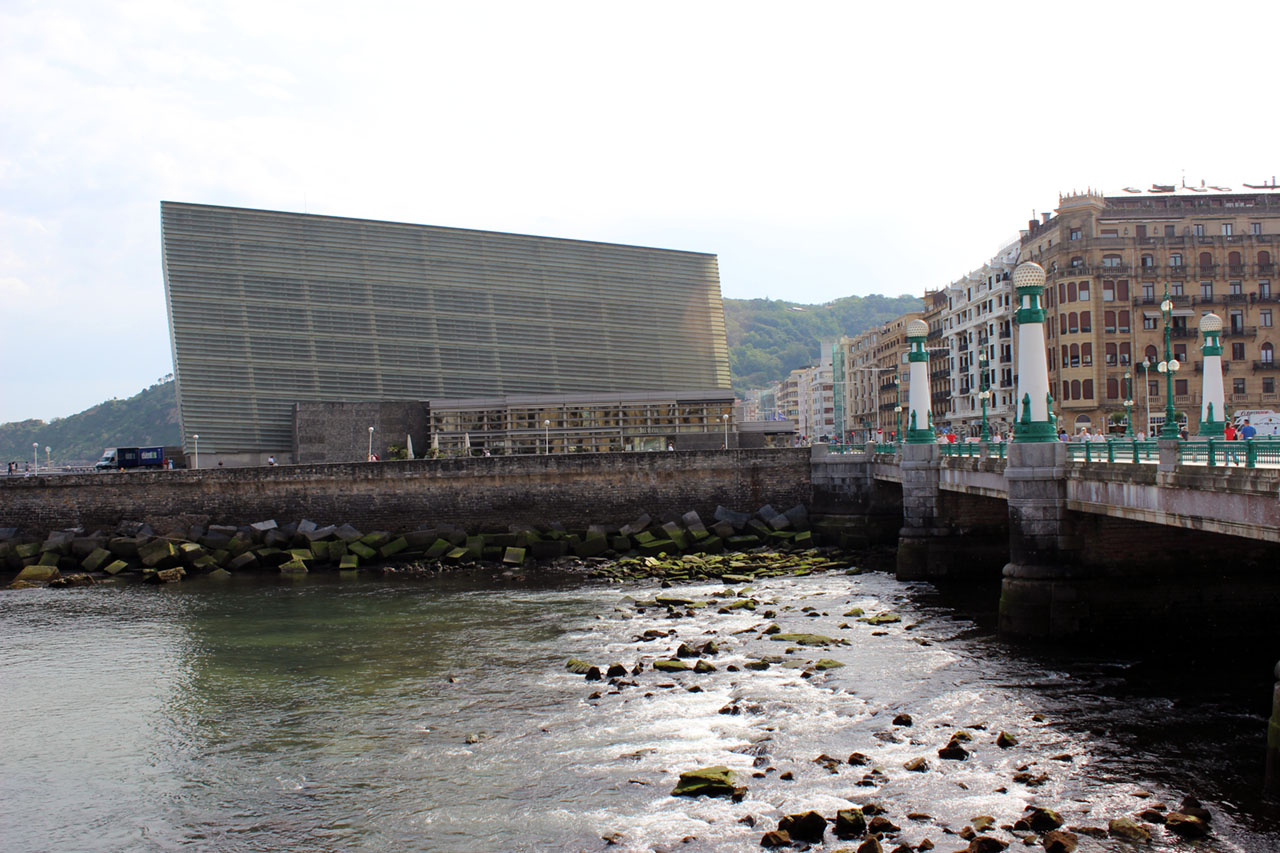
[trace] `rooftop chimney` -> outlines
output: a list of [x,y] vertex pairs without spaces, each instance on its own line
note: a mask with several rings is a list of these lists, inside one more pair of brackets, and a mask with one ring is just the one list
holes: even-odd
[[1047,224],[1050,218],[1051,214],[1050,212],[1045,212],[1041,214],[1042,218],[1042,224]]

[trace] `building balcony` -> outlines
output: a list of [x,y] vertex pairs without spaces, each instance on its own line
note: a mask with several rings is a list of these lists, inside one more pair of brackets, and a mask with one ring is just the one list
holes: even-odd
[[1258,328],[1255,326],[1240,326],[1232,325],[1223,328],[1222,333],[1222,337],[1256,337]]
[[1248,269],[1247,265],[1238,264],[1234,265],[1229,264],[1227,267],[1227,275],[1235,277],[1241,277],[1247,274]]
[[1142,277],[1149,278],[1154,278],[1159,276],[1163,267],[1157,264],[1149,264],[1139,266],[1139,273]]
[[1280,365],[1273,360],[1260,361],[1256,360],[1252,362],[1254,372],[1255,371],[1262,370],[1276,370]]
[[1194,339],[1198,337],[1199,333],[1198,329],[1183,327],[1175,327],[1170,329],[1170,336],[1173,338],[1187,338]]

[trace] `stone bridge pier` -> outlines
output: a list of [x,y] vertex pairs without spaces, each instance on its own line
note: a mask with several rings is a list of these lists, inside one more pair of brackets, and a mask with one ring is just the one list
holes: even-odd
[[1081,588],[1090,574],[1079,561],[1080,545],[1067,504],[1066,445],[1058,442],[1010,443],[1005,471],[1009,520],[1009,562],[1004,566],[998,625],[1002,633],[1031,638],[1070,636],[1079,633],[1089,621],[1089,610],[1086,591]]

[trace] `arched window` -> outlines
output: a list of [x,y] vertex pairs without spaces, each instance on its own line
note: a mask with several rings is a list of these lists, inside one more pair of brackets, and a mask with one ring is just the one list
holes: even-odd
[[1240,251],[1230,251],[1228,257],[1228,265],[1234,267],[1238,267],[1242,265],[1242,257]]
[[1078,400],[1083,399],[1081,389],[1081,384],[1080,380],[1071,380],[1071,391],[1072,399]]
[[1062,367],[1066,367],[1070,366],[1069,347],[1065,344],[1061,346],[1062,356]]
[[1082,301],[1090,301],[1090,282],[1086,281],[1079,282],[1079,294],[1078,298]]
[[1103,256],[1102,263],[1103,267],[1119,267],[1122,262],[1121,256],[1118,254],[1107,254]]
[[1092,379],[1087,379],[1083,381],[1082,388],[1082,399],[1092,399],[1094,395],[1093,385],[1094,383]]
[[1058,289],[1059,295],[1058,300],[1059,304],[1065,303],[1067,300],[1066,282],[1059,282]]
[[1083,311],[1080,315],[1080,330],[1083,332],[1091,332],[1091,311]]
[[1274,350],[1273,345],[1269,342],[1262,344],[1260,349],[1261,359],[1261,363],[1271,365],[1269,364],[1274,364]]
[[1079,329],[1079,318],[1077,312],[1070,312],[1068,315],[1068,331],[1075,334]]
[[1059,314],[1060,326],[1060,334],[1067,334],[1067,314]]
[[1105,349],[1104,353],[1105,359],[1105,364],[1108,366],[1113,366],[1116,364],[1117,356],[1117,344],[1109,342],[1105,344]]
[[1071,268],[1076,269],[1083,267],[1083,260],[1081,256],[1075,256],[1071,258],[1070,265]]
[[1070,394],[1070,384],[1068,380],[1063,380],[1062,385],[1062,395],[1061,399],[1065,401],[1069,401],[1071,399]]
[[1271,262],[1271,257],[1269,251],[1264,251],[1257,252],[1257,264],[1261,266],[1269,266]]
[[1120,364],[1126,366],[1130,364],[1131,358],[1131,346],[1129,342],[1124,342],[1120,344]]
[[1082,364],[1085,366],[1092,366],[1092,343],[1087,342],[1081,345],[1081,354]]
[[1070,347],[1070,358],[1069,365],[1072,367],[1076,367],[1080,366],[1080,348],[1078,344],[1072,344]]
[[1153,364],[1158,362],[1157,350],[1154,345],[1148,345],[1145,349],[1144,354],[1144,358]]
[[1203,268],[1212,268],[1213,265],[1212,254],[1208,252],[1202,252],[1199,256],[1199,265]]
[[1117,379],[1111,378],[1107,378],[1106,395],[1108,399],[1119,399],[1119,383]]

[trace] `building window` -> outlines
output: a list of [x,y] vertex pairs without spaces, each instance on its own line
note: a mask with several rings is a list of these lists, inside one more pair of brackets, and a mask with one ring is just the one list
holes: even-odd
[[1083,264],[1083,260],[1081,256],[1076,256],[1071,259],[1070,263],[1070,267],[1074,269],[1082,268]]
[[1171,267],[1179,267],[1183,266],[1183,257],[1181,253],[1171,253],[1169,257],[1169,263]]
[[1072,344],[1069,351],[1070,353],[1069,366],[1074,367],[1080,367],[1080,348],[1078,344]]
[[1059,304],[1067,303],[1067,296],[1066,285],[1064,282],[1060,282],[1058,286],[1058,298]]
[[1149,303],[1154,301],[1154,283],[1142,283],[1142,297],[1144,301]]
[[1069,282],[1067,286],[1067,293],[1068,301],[1073,302],[1077,300],[1077,282]]
[[1156,347],[1153,345],[1149,345],[1145,348],[1144,355],[1146,360],[1152,364],[1156,364],[1159,360]]
[[1150,254],[1143,254],[1140,260],[1142,268],[1149,268],[1154,266],[1154,257]]
[[1203,252],[1199,254],[1198,263],[1202,269],[1212,269],[1214,265],[1213,261],[1212,254],[1208,252]]
[[1079,282],[1079,299],[1082,301],[1090,301],[1090,285],[1089,281]]
[[1205,236],[1205,226],[1202,224],[1194,224],[1194,235],[1197,237],[1201,237]]
[[1221,234],[1224,236],[1231,236],[1233,232],[1233,227],[1232,223],[1221,223]]
[[1077,400],[1082,399],[1081,384],[1080,380],[1071,380],[1071,390],[1072,398]]
[[1113,343],[1106,343],[1104,352],[1105,364],[1108,366],[1115,366],[1117,362],[1117,344]]
[[1273,345],[1269,342],[1262,344],[1260,351],[1261,364],[1270,365],[1274,364],[1274,350]]
[[1259,222],[1250,223],[1250,233],[1253,235],[1258,235],[1262,234],[1262,224]]
[[1271,285],[1270,280],[1259,280],[1259,298],[1264,299],[1269,299],[1271,296]]
[[1116,312],[1109,310],[1104,312],[1104,332],[1109,333],[1114,333],[1116,330]]
[[1176,237],[1176,226],[1172,225],[1164,225],[1164,235],[1167,237]]
[[1118,399],[1119,395],[1119,381],[1113,378],[1107,378],[1106,395],[1108,399]]
[[1160,393],[1160,383],[1156,380],[1151,380],[1148,384],[1148,395],[1151,397],[1158,397]]
[[1232,342],[1232,360],[1243,360],[1245,357],[1245,345],[1241,342]]
[[1239,378],[1233,378],[1232,385],[1233,394],[1242,395],[1246,394],[1246,380],[1241,377]]
[[1092,366],[1092,344],[1087,342],[1081,345],[1081,361],[1083,366]]
[[1184,396],[1188,394],[1188,380],[1184,379],[1177,379],[1175,382],[1175,395]]
[[1143,330],[1155,330],[1157,327],[1157,317],[1154,315],[1144,315],[1143,322]]
[[1128,280],[1121,280],[1117,282],[1117,297],[1118,301],[1125,302],[1129,301],[1129,284]]
[[1186,356],[1186,344],[1174,344],[1173,348],[1174,358],[1181,363],[1185,363],[1187,359]]
[[1104,280],[1102,287],[1102,297],[1104,302],[1111,302],[1115,300],[1115,293],[1114,282],[1110,280]]
[[1074,228],[1070,230],[1069,240],[1076,241],[1082,239],[1082,233],[1080,228]]
[[1180,296],[1184,295],[1184,283],[1180,281],[1175,281],[1170,283],[1170,293],[1175,296]]
[[1059,314],[1060,328],[1060,334],[1067,334],[1067,314]]
[[1128,342],[1123,342],[1120,346],[1120,364],[1123,366],[1129,366],[1131,359],[1131,344]]
[[1265,394],[1275,394],[1275,382],[1274,377],[1264,377],[1262,380],[1262,392]]
[[1091,332],[1091,311],[1083,311],[1080,315],[1080,328],[1081,332]]
[[1070,312],[1068,316],[1068,332],[1075,333],[1079,331],[1079,318],[1077,312]]
[[1103,257],[1102,262],[1103,268],[1121,267],[1121,256],[1117,254],[1108,254]]
[[1212,301],[1213,297],[1213,285],[1212,281],[1201,281],[1201,299],[1208,301]]
[[1272,327],[1273,324],[1272,319],[1272,309],[1262,309],[1260,312],[1260,325],[1263,327]]
[[1085,379],[1082,384],[1082,399],[1090,399],[1094,398],[1093,380],[1091,379]]
[[1243,292],[1242,287],[1242,281],[1238,280],[1233,280],[1229,282],[1229,291],[1231,295],[1242,295]]

